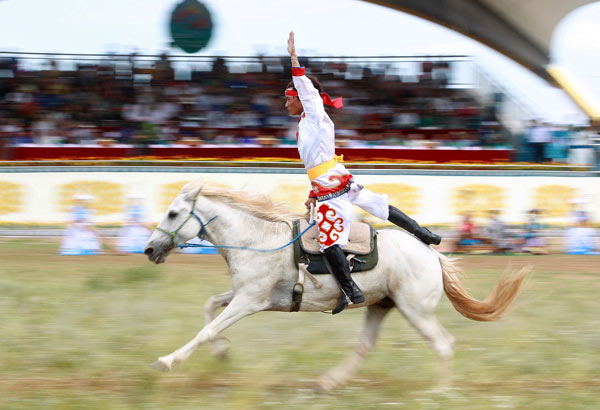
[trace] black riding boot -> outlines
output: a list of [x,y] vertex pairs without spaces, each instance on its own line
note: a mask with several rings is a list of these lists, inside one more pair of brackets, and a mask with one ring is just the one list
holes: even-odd
[[337,244],[325,249],[324,254],[325,260],[334,276],[342,289],[342,293],[338,305],[333,309],[332,314],[337,314],[344,310],[348,303],[347,304],[346,296],[355,304],[361,303],[365,301],[365,299],[361,291],[351,277],[349,264],[341,248]]
[[397,208],[390,205],[389,208],[389,221],[402,228],[414,235],[419,239],[426,244],[433,244],[438,245],[441,241],[441,237],[431,232],[426,228],[422,227],[416,222]]

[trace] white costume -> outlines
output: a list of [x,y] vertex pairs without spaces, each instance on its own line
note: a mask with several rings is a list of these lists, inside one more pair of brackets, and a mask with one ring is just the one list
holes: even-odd
[[100,239],[95,232],[91,229],[93,212],[89,209],[82,205],[75,205],[70,210],[72,222],[66,229],[64,233],[59,254],[64,255],[92,255],[101,253],[101,244]]
[[140,205],[136,204],[132,204],[126,207],[126,217],[127,223],[120,230],[117,246],[120,252],[125,253],[143,253],[146,244],[151,234],[150,230],[144,226],[146,210]]
[[319,227],[319,241],[322,250],[336,244],[343,248],[347,243],[353,214],[352,204],[357,205],[367,212],[385,221],[388,217],[389,212],[387,194],[376,194],[355,183],[351,174],[344,166],[335,155],[335,136],[334,125],[325,111],[323,99],[309,78],[305,77],[305,68],[292,68],[293,82],[304,110],[298,122],[297,136],[299,153],[311,181],[311,191],[309,196],[318,200],[316,220]]
[[593,227],[578,226],[576,227],[572,227],[567,230],[565,237],[566,252],[570,254],[597,254],[598,249],[597,246],[597,235]]

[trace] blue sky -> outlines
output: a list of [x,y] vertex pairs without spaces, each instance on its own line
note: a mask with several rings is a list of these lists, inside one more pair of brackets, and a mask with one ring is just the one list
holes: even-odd
[[[472,55],[479,66],[535,115],[556,122],[577,122],[583,119],[581,112],[565,95],[502,55],[464,36],[416,17],[357,0],[305,0],[300,3],[288,0],[203,0],[212,14],[216,27],[211,43],[199,54],[218,55],[285,54],[287,34],[291,29],[295,30],[299,53],[306,55],[358,55],[463,54]],[[85,53],[124,52],[156,53],[168,49],[168,15],[180,0],[51,0],[0,0],[0,50]],[[576,78],[600,100],[600,14],[600,1],[571,13],[559,25],[553,38],[552,58],[575,74]],[[178,49],[171,52],[183,55]]]

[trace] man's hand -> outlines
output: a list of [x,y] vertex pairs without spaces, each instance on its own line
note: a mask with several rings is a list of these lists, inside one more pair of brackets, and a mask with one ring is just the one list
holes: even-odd
[[311,209],[311,203],[316,209],[316,202],[317,202],[316,198],[308,198],[304,204],[308,211],[312,210]]
[[290,56],[296,56],[295,46],[294,33],[295,32],[291,31],[287,42],[288,54],[289,52]]
[[287,46],[288,46],[288,52],[290,55],[291,59],[292,67],[300,67],[300,65],[296,54],[295,45],[294,33],[292,30],[289,35]]

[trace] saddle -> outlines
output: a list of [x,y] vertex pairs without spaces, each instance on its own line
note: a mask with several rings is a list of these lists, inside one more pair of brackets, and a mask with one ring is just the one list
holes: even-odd
[[[377,239],[377,232],[372,226],[366,223],[352,223],[348,244],[342,249],[349,261],[351,273],[370,270],[374,268],[378,262]],[[306,264],[308,272],[312,274],[326,274],[330,273],[327,268],[318,242],[318,227],[315,225],[302,235],[298,240],[294,242],[294,262],[297,267],[300,262]],[[293,221],[293,237],[304,231],[309,225],[308,221],[303,219]]]

